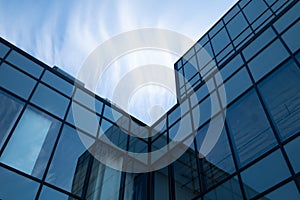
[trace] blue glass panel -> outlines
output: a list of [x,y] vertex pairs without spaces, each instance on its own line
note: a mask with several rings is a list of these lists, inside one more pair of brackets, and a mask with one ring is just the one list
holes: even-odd
[[271,11],[269,10],[266,11],[266,12],[261,15],[263,16],[261,16],[251,25],[253,29],[257,32],[262,28],[264,27],[264,23],[265,24],[271,20],[273,16]]
[[74,129],[68,126],[64,126],[52,161],[46,178],[46,181],[68,191],[80,196],[83,188],[87,170],[88,166],[88,162],[90,158],[90,155],[86,148],[82,143],[82,140],[91,144],[93,143],[93,140],[85,135]]
[[3,144],[9,133],[11,129],[18,117],[23,105],[20,101],[13,97],[0,90],[0,125],[1,129],[0,136],[0,149],[1,149]]
[[205,48],[200,49],[197,53],[197,58],[199,66],[199,68],[201,71],[204,67],[205,66],[213,59],[213,56],[211,47],[210,43],[207,44],[203,47]]
[[14,65],[38,78],[41,74],[43,70],[43,68],[39,65],[34,62],[26,57],[15,51],[13,51],[8,55],[9,56],[5,59]]
[[208,188],[223,180],[223,179],[227,177],[235,171],[234,162],[233,164],[232,156],[226,133],[224,126],[224,122],[223,117],[219,115],[198,131],[196,137],[197,147],[199,154],[199,160],[201,164],[201,173],[204,177],[204,182],[207,188]]
[[300,124],[296,122],[300,121],[300,87],[299,89],[300,81],[300,71],[296,64],[292,61],[293,60],[289,61],[283,66],[276,71],[265,80],[258,86],[262,96],[271,115],[283,139],[285,139],[290,136],[299,132],[300,130]]
[[168,177],[169,179],[168,168],[166,167],[164,168],[154,172],[154,199],[157,200],[164,200],[169,199],[169,192]]
[[251,23],[256,20],[256,18],[260,15],[266,10],[268,9],[266,3],[265,5],[264,1],[259,1],[255,0],[257,1],[250,1],[250,2],[243,10],[249,22]]
[[[241,70],[227,81],[225,83],[225,89],[226,93],[227,103],[224,103],[226,102],[222,101],[222,104],[224,107],[231,102],[237,97],[240,95],[252,85],[252,83],[247,71],[246,68],[242,68]],[[221,99],[223,100],[225,99]]]
[[276,37],[275,32],[270,28],[265,31],[257,38],[248,45],[243,51],[243,55],[244,55],[246,60],[248,60],[253,56],[261,49],[265,46],[273,39]]
[[184,74],[186,79],[189,80],[198,72],[196,57],[194,56],[183,66],[184,70]]
[[2,43],[0,43],[0,58],[3,58],[5,56],[9,49],[9,47]]
[[226,23],[231,20],[232,17],[237,14],[240,10],[238,6],[239,5],[234,5],[231,9],[223,18],[225,23]]
[[1,156],[0,161],[8,165],[26,173],[40,178],[42,177],[49,158],[60,127],[60,123],[56,120],[36,110],[31,108],[27,108],[21,118],[19,122]]
[[273,69],[285,59],[289,56],[289,54],[280,41],[281,40],[277,40],[274,42],[264,50],[261,53],[248,63],[249,68],[252,74],[255,81],[257,81],[261,78],[267,73]]
[[30,200],[35,199],[35,198],[39,185],[38,183],[31,180],[15,173],[7,170],[1,167],[0,168],[0,186],[1,184],[0,191],[0,198],[4,200],[15,200],[19,199],[26,200]]
[[113,122],[117,122],[122,116],[122,114],[115,109],[114,109],[109,106],[105,105],[104,110],[104,114],[102,115]]
[[223,200],[227,199],[236,200],[241,200],[243,199],[240,186],[237,177],[234,177],[232,178],[216,188],[211,191],[205,195],[203,199],[206,200]]
[[[278,149],[277,151],[269,155],[241,173],[242,179],[243,181],[246,194],[249,199],[264,191],[269,188],[283,180],[287,178],[291,175],[280,151]],[[273,164],[276,163],[276,165]]]
[[17,70],[4,63],[0,66],[0,85],[5,88],[22,97],[26,99],[28,98],[36,83],[36,81]]
[[294,25],[282,35],[282,37],[289,48],[293,53],[297,51],[300,47],[300,39],[299,35],[300,31],[300,23],[299,21]]
[[39,84],[36,90],[35,91],[31,101],[35,104],[61,118],[64,118],[67,108],[69,101],[70,100],[58,93],[53,90],[42,84]]
[[246,20],[242,14],[243,13],[240,13],[237,15],[226,25],[229,33],[232,39],[236,38],[244,29],[248,27],[248,24]]
[[42,82],[43,81],[61,92],[67,95],[67,96],[71,96],[73,91],[73,85],[61,78],[57,75],[47,70],[44,74],[42,78]]
[[71,197],[70,196],[53,189],[48,187],[44,186],[42,190],[40,195],[39,200],[75,200],[75,198]]
[[211,38],[223,27],[223,23],[221,19],[220,21],[216,22],[218,23],[214,25],[209,32],[209,34]]
[[294,182],[289,182],[289,183],[283,186],[282,186],[269,194],[265,195],[265,198],[275,200],[280,200],[288,198],[290,200],[299,200],[299,193],[297,188]]
[[174,122],[180,118],[181,114],[180,106],[177,106],[176,109],[171,112],[168,116],[168,127],[170,127]]
[[96,99],[95,96],[96,95],[91,95],[84,91],[78,88],[77,88],[74,96],[73,99],[85,106],[89,108],[93,111],[98,113],[101,114],[102,112],[103,103]]
[[288,157],[296,173],[300,172],[300,161],[299,157],[300,147],[300,138],[298,135],[298,137],[287,144],[285,146],[286,151],[288,155]]
[[225,80],[240,67],[244,64],[244,63],[239,53],[238,55],[237,55],[226,64],[220,71],[220,72],[222,76],[223,80]]
[[299,18],[300,6],[300,2],[299,2],[289,10],[280,18],[274,23],[274,26],[280,34],[283,31],[291,24],[296,20]]
[[256,94],[253,90],[245,95],[238,101],[233,104],[227,111],[227,121],[232,135],[234,139],[235,147],[238,153],[240,162],[243,165],[249,162],[265,152],[277,144],[275,137],[271,129],[262,107]]
[[215,55],[216,55],[230,43],[229,37],[224,27],[219,33],[218,31],[218,34],[213,37],[212,40],[211,40]]

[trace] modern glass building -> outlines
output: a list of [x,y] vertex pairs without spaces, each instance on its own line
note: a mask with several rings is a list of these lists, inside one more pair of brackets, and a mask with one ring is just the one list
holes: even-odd
[[[71,199],[125,199],[174,200],[197,199],[201,200],[246,199],[261,199],[265,200],[282,199],[300,199],[300,62],[300,2],[296,0],[241,0],[234,6],[180,59],[175,64],[178,103],[150,127],[129,115],[111,103],[87,90],[82,83],[56,67],[51,68],[1,38],[0,45],[0,200],[31,199],[66,200]],[[148,153],[165,148],[165,154],[154,156]],[[82,121],[75,118],[74,111],[79,111]],[[137,155],[147,155],[146,159],[141,159]],[[140,169],[145,173],[137,173]],[[135,137],[142,135],[149,137]]]

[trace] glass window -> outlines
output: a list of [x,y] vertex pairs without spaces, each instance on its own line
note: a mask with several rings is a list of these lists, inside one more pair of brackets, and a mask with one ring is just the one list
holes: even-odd
[[240,162],[243,165],[249,162],[265,152],[275,145],[276,141],[273,133],[271,129],[268,121],[264,113],[261,105],[255,92],[252,90],[242,97],[239,101],[235,102],[232,106],[230,106],[227,112],[227,121],[232,134],[234,139],[235,147],[238,153]]
[[61,95],[53,90],[42,84],[39,84],[36,90],[35,91],[31,101],[35,104],[61,118],[64,118],[69,102],[69,99]]
[[0,161],[10,166],[26,173],[40,178],[42,177],[49,158],[60,127],[60,123],[47,115],[40,112],[32,108],[27,108],[21,118],[19,122],[1,156]]
[[122,114],[115,109],[109,106],[105,105],[104,110],[104,114],[102,115],[108,119],[113,122],[117,122],[122,116]]
[[244,29],[248,27],[248,24],[246,20],[242,14],[243,13],[240,13],[237,15],[226,25],[229,33],[232,39],[235,39]]
[[176,121],[180,118],[181,114],[181,108],[179,104],[177,104],[177,107],[172,111],[168,114],[168,127],[169,127]]
[[300,45],[299,31],[300,29],[300,22],[298,21],[297,23],[290,28],[289,29],[289,30],[282,35],[282,37],[291,51],[294,53],[295,52],[299,49]]
[[157,200],[164,200],[169,199],[169,188],[168,181],[169,177],[168,172],[168,167],[166,167],[164,168],[154,172],[154,199]]
[[0,85],[6,89],[7,89],[20,96],[26,99],[28,98],[36,83],[36,81],[17,70],[11,67],[7,64],[3,63],[0,67]]
[[281,40],[277,40],[274,42],[269,46],[265,49],[261,53],[248,63],[249,68],[252,74],[255,81],[257,81],[283,61],[285,59],[289,56],[289,54],[280,41]]
[[300,112],[299,114],[300,106],[300,87],[299,89],[300,81],[300,71],[296,64],[291,60],[290,60],[261,83],[258,86],[259,89],[268,109],[271,114],[280,133],[283,139],[285,139],[290,136],[300,131],[300,124],[295,122],[300,121]]
[[194,56],[183,66],[184,70],[184,77],[188,80],[190,80],[198,71],[196,57]]
[[182,156],[173,163],[174,169],[175,194],[176,199],[185,200],[189,199],[189,200],[196,196],[200,191],[199,181],[199,177],[197,167],[195,156],[195,153],[193,149],[190,148],[186,150],[186,151]]
[[148,143],[147,143],[144,141],[138,138],[134,137],[131,137],[130,135],[129,144],[129,150],[130,152],[139,153],[148,153]]
[[251,37],[249,36],[253,36],[252,30],[249,28],[248,28],[242,32],[233,42],[233,43],[235,46],[237,48],[242,45],[246,43]]
[[240,10],[238,6],[239,5],[234,5],[228,13],[226,13],[226,14],[223,18],[225,23],[226,23],[230,20],[231,20],[232,17],[237,14]]
[[294,5],[294,6],[274,23],[274,26],[280,34],[283,31],[291,24],[296,20],[299,18],[300,2],[299,2]]
[[148,174],[146,173],[126,173],[124,197],[124,200],[133,200],[148,199],[146,198],[150,195],[147,195],[147,189],[148,183],[147,185],[148,179]]
[[228,199],[237,200],[241,200],[243,199],[240,187],[239,182],[237,177],[234,177],[232,178],[216,188],[205,195],[203,199],[206,200],[221,200]]
[[98,199],[109,200],[118,199],[120,190],[121,174],[122,172],[111,168],[102,163],[95,159],[93,159],[93,162],[89,179],[87,192],[85,200],[86,199]]
[[264,196],[268,199],[276,200],[280,200],[288,198],[290,200],[299,200],[299,193],[296,186],[294,182],[289,182],[289,183],[281,187],[270,193]]
[[286,151],[288,155],[288,157],[296,173],[300,172],[300,162],[299,158],[300,146],[300,137],[297,137],[297,138],[293,140],[287,144],[285,146]]
[[230,42],[229,37],[224,27],[219,33],[218,31],[218,34],[213,37],[211,41],[212,43],[213,48],[215,55],[219,54],[219,52],[227,46]]
[[246,60],[248,60],[252,57],[260,50],[265,46],[273,39],[276,37],[275,32],[270,28],[269,28],[265,31],[258,37],[248,45],[247,46],[243,51],[243,55],[245,56]]
[[149,128],[146,126],[144,126],[140,124],[135,122],[136,121],[131,120],[130,129],[131,134],[137,136],[135,137],[140,137],[144,138],[145,137],[149,137],[150,131],[149,133]]
[[83,140],[92,144],[93,140],[87,136],[76,130],[68,126],[64,126],[53,158],[46,178],[47,182],[80,196],[83,188],[87,170],[89,160],[91,156],[86,147],[82,143]]
[[250,1],[250,2],[244,9],[243,7],[243,12],[244,12],[249,22],[251,23],[256,20],[256,18],[260,15],[266,10],[268,9],[266,3],[265,5],[264,1]]
[[5,59],[14,65],[38,78],[39,78],[43,70],[43,68],[39,65],[34,62],[26,57],[15,51],[13,51],[8,55],[9,56]]
[[207,43],[206,45],[197,52],[197,58],[199,66],[199,69],[202,70],[204,66],[205,66],[213,59],[213,55],[210,43]]
[[74,200],[77,199],[70,196],[53,189],[46,186],[45,185],[42,189],[39,199],[40,200]]
[[220,21],[216,22],[218,23],[214,25],[209,32],[210,37],[212,37],[223,27],[223,23],[221,19]]
[[252,83],[247,71],[246,68],[242,68],[241,70],[227,81],[225,83],[225,89],[226,93],[227,103],[223,102],[222,103],[224,107],[231,102],[240,95],[252,85]]
[[177,142],[181,142],[187,139],[191,135],[192,131],[192,124],[190,114],[188,114],[183,117],[183,118],[170,128],[169,133],[169,138],[174,141]]
[[[271,20],[272,18],[273,16],[271,11],[269,10],[268,10],[265,12],[251,25],[254,30],[256,30],[257,33],[262,27],[263,29],[264,25],[265,24]],[[271,15],[272,17],[270,17]]]
[[9,49],[9,47],[0,42],[0,58],[3,58],[5,56]]
[[61,92],[67,95],[68,96],[72,96],[72,94],[74,86],[68,82],[61,78],[57,75],[47,70],[46,71],[42,77],[42,81],[43,81]]
[[203,47],[208,41],[208,34],[204,34],[206,35],[202,36],[202,38],[200,38],[200,39],[195,45],[195,50],[197,51]]
[[190,96],[191,103],[192,107],[197,104],[198,104],[198,102],[202,100],[202,99],[208,95],[209,95],[209,92],[206,84],[203,84],[201,87],[196,90],[192,96]]
[[240,67],[244,64],[244,63],[239,53],[237,56],[236,56],[227,63],[220,71],[220,72],[222,76],[223,80],[225,80],[231,75]]
[[69,110],[67,117],[67,122],[68,122],[74,125],[83,131],[84,131],[96,137],[98,131],[99,121],[99,115],[98,117],[95,113],[88,110],[78,104],[74,102],[73,102]]
[[102,113],[102,109],[103,103],[96,99],[94,94],[94,96],[89,95],[87,92],[86,92],[78,88],[77,88],[74,96],[73,99],[77,101],[83,105],[100,114]]
[[281,153],[279,150],[277,150],[252,166],[241,173],[243,184],[246,194],[249,199],[264,191],[269,188],[290,176],[290,173]]
[[191,49],[187,51],[185,55],[184,54],[183,59],[188,60],[192,57],[195,53],[194,47],[191,48]]
[[224,128],[224,121],[221,115],[219,115],[209,123],[199,130],[196,136],[196,141],[199,154],[199,159],[201,167],[201,173],[204,177],[205,188],[208,188],[223,180],[223,179],[227,177],[235,171],[235,169],[233,161],[232,156],[225,129]]
[[16,200],[14,199],[30,200],[35,199],[36,194],[38,190],[39,185],[38,183],[31,180],[15,173],[7,170],[1,167],[0,168],[0,186],[1,184],[0,191],[0,198],[3,200]]
[[22,103],[16,99],[0,90],[0,125],[1,129],[0,136],[0,150],[11,129],[18,117],[20,113],[23,106],[23,103]]

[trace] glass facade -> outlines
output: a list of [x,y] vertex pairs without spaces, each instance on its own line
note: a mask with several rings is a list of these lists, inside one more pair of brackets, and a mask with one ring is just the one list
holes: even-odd
[[[41,62],[1,38],[0,45],[0,199],[57,199],[61,200],[78,199],[135,199],[163,199],[196,199],[203,200],[226,199],[299,199],[300,183],[300,77],[299,23],[300,2],[296,0],[241,0],[221,19],[184,55],[175,64],[178,103],[155,123],[150,127],[130,116],[116,106],[85,89],[83,85]],[[135,173],[131,170],[138,166],[142,167],[146,164],[125,151],[138,154],[152,152],[164,148],[168,143],[182,147],[183,151],[179,156],[170,146],[165,150],[167,156],[147,156],[148,161],[157,165],[171,160],[169,164],[143,173]],[[111,155],[114,166],[121,166],[122,171],[103,163],[106,155]],[[74,109],[80,112],[82,120],[77,120],[74,116]],[[118,148],[108,147],[105,138]]]

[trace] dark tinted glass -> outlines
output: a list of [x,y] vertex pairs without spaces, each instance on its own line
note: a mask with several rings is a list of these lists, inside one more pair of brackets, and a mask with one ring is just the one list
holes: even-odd
[[239,101],[230,106],[227,112],[227,120],[229,124],[230,129],[234,139],[235,147],[238,153],[240,162],[243,164],[247,163],[263,153],[275,145],[276,143],[275,137],[271,129],[268,121],[263,110],[261,105],[255,92],[252,90],[241,98]]
[[235,39],[246,27],[247,29],[248,24],[246,20],[242,14],[243,13],[240,13],[234,17],[227,25],[228,31],[232,39]]
[[70,196],[53,189],[46,186],[45,185],[42,189],[39,199],[40,200],[74,200],[77,198],[70,197]]
[[249,198],[253,197],[290,176],[290,173],[281,153],[278,149],[277,151],[269,155],[265,158],[249,168],[242,172],[241,174],[244,185],[245,190],[248,197]]
[[26,57],[15,51],[13,51],[8,55],[9,56],[5,59],[14,65],[38,78],[41,74],[43,70],[43,68],[39,65],[34,62]]
[[267,5],[263,2],[265,1],[259,1],[255,0],[257,1],[250,1],[250,2],[244,9],[243,7],[243,12],[244,12],[249,22],[252,23],[256,20],[259,15],[261,15],[266,9],[267,11]]
[[226,31],[224,27],[219,33],[218,31],[218,34],[212,38],[211,42],[212,42],[213,49],[215,54],[216,55],[229,44],[230,40],[229,39],[228,33],[227,35]]
[[300,172],[300,162],[299,158],[300,146],[300,137],[298,136],[297,138],[285,145],[285,148],[288,155],[290,161],[296,173],[299,172]]
[[3,144],[11,129],[18,117],[21,110],[23,106],[23,103],[22,103],[16,99],[0,90],[0,125],[1,129],[0,136],[0,150]]
[[26,99],[28,98],[36,83],[36,81],[28,76],[13,68],[7,64],[3,63],[0,67],[0,85],[5,88],[18,95]]
[[169,199],[169,189],[168,180],[169,176],[168,171],[168,167],[166,167],[162,169],[154,172],[154,199],[157,200],[164,200]]
[[88,143],[92,144],[93,140],[85,135],[68,126],[64,126],[63,130],[61,135],[52,161],[47,176],[46,181],[68,191],[80,196],[83,188],[88,165],[88,161],[90,157],[90,155],[86,148],[82,143],[82,140]]
[[61,78],[55,74],[47,70],[44,74],[42,78],[42,82],[43,81],[61,92],[67,95],[67,96],[71,96],[73,91],[73,85]]
[[286,32],[282,35],[282,37],[289,48],[292,52],[296,52],[299,49],[300,45],[299,31],[300,29],[300,23],[299,21],[294,25]]
[[64,118],[65,114],[66,114],[67,108],[69,101],[70,100],[58,93],[46,86],[40,83],[35,91],[31,101],[32,102],[37,105],[51,113],[61,118]]
[[9,49],[9,47],[8,47],[2,43],[0,43],[0,58],[3,58],[5,56]]
[[27,200],[31,200],[35,198],[38,188],[39,184],[33,181],[15,173],[7,170],[1,167],[0,168],[0,186],[1,184],[0,191],[0,198],[4,200],[16,200],[22,198],[20,199]]
[[288,198],[290,200],[299,200],[299,193],[296,186],[294,182],[289,182],[289,183],[281,187],[270,193],[266,195],[265,194],[265,198],[275,200],[280,200]]
[[283,66],[260,84],[259,83],[259,88],[268,108],[283,139],[284,139],[300,131],[300,124],[295,122],[300,121],[300,112],[299,114],[300,106],[300,71],[296,64],[292,60],[289,61]]

